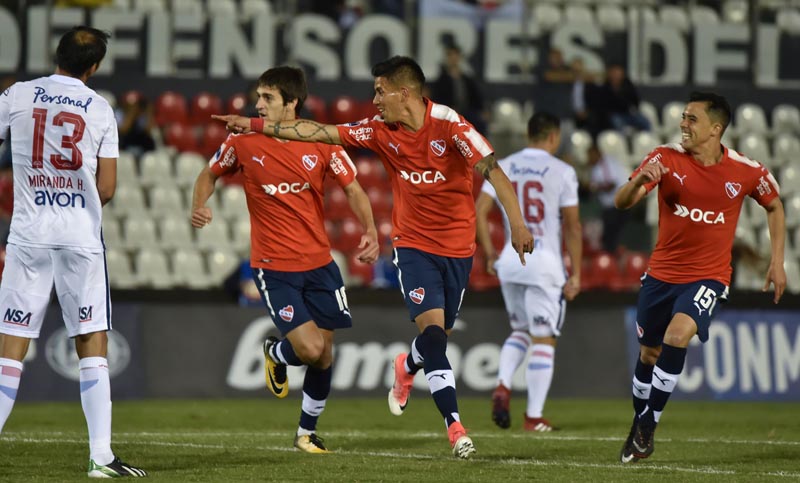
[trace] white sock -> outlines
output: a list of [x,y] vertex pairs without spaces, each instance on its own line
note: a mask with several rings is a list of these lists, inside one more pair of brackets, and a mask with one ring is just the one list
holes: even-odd
[[546,398],[551,384],[554,367],[554,347],[546,344],[534,344],[532,348],[532,353],[527,366],[526,375],[526,380],[528,388],[528,401],[526,415],[531,418],[541,418]]
[[20,382],[23,366],[22,362],[6,358],[0,358],[0,434],[13,408],[17,394]]
[[104,465],[113,461],[114,455],[111,449],[111,413],[110,382],[107,358],[99,357],[87,357],[79,360],[81,401],[88,427],[90,446],[90,457],[97,465]]
[[513,331],[505,341],[501,349],[499,360],[498,379],[498,384],[501,384],[507,388],[511,389],[513,375],[524,359],[530,345],[530,337],[527,332],[519,331]]

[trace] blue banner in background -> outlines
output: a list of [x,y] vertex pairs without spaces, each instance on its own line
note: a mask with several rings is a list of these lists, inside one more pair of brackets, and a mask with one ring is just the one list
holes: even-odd
[[[702,345],[697,337],[693,338],[688,349],[686,363],[673,397],[680,399],[800,401],[800,313],[794,311],[750,310],[723,310],[711,323],[708,342]],[[625,318],[631,375],[639,346],[636,334],[636,307],[627,308]]]

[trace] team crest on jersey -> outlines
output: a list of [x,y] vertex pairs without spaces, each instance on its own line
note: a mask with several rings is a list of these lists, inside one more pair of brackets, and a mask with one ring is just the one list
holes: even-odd
[[435,155],[440,157],[444,154],[446,147],[445,141],[440,139],[441,140],[434,140],[430,142],[430,146],[431,150]]
[[294,310],[292,305],[289,305],[279,310],[279,314],[280,318],[287,322],[291,322],[293,318],[294,314]]
[[425,290],[422,286],[409,292],[409,297],[414,303],[419,305],[423,302],[425,294]]
[[638,338],[642,338],[644,334],[644,330],[637,322],[636,326],[637,334]]
[[740,193],[741,189],[741,183],[727,182],[725,184],[726,195],[727,194],[729,198],[734,199]]
[[318,158],[316,155],[303,155],[302,157],[302,161],[305,168],[309,171],[313,170],[313,168],[315,168],[317,164]]

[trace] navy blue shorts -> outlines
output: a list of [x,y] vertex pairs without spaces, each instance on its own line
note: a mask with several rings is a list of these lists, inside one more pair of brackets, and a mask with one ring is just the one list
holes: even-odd
[[332,260],[329,264],[313,270],[302,272],[291,272],[277,271],[253,267],[253,276],[262,298],[274,323],[283,336],[299,325],[312,320],[321,328],[331,330],[352,327],[352,320],[347,301],[343,280],[337,265]]
[[401,290],[412,321],[416,319],[419,315],[431,309],[440,308],[444,310],[445,320],[445,329],[452,328],[459,311],[468,282],[473,260],[472,257],[466,258],[457,258],[434,255],[423,251],[411,248],[397,248],[394,252],[394,263],[397,267]]
[[697,325],[697,333],[701,342],[707,342],[709,335],[709,326],[718,301],[727,302],[728,287],[719,281],[707,279],[683,284],[672,284],[661,281],[646,274],[642,283],[638,298],[637,315],[637,333],[640,344],[649,347],[656,347],[661,345],[668,326],[673,317],[677,313],[683,313],[691,317]]

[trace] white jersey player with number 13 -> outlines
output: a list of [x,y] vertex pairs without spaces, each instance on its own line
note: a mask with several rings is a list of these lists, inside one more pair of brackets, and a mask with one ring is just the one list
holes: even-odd
[[[512,376],[530,349],[530,356],[526,369],[528,401],[522,428],[531,431],[550,431],[554,428],[542,414],[553,373],[555,345],[563,324],[566,302],[573,299],[580,291],[580,267],[582,252],[581,226],[578,211],[578,184],[575,169],[553,155],[561,141],[559,118],[547,113],[536,113],[528,123],[528,147],[501,160],[499,164],[514,186],[524,219],[535,238],[535,251],[526,257],[526,265],[518,263],[516,254],[508,241],[508,220],[506,220],[506,243],[498,259],[489,234],[487,217],[496,196],[492,186],[485,182],[476,204],[478,240],[486,256],[488,273],[496,272],[501,282],[501,288],[512,330],[501,350],[497,386],[493,394],[492,420],[503,429],[510,426],[509,402]],[[562,223],[567,251],[572,263],[572,275],[567,277],[562,255]]]
[[74,27],[61,38],[56,53],[57,68],[54,75],[15,84],[0,95],[0,137],[11,144],[14,180],[14,207],[0,292],[0,332],[3,336],[0,348],[0,433],[8,418],[15,401],[30,340],[38,338],[54,285],[69,337],[74,338],[79,359],[81,401],[88,427],[90,449],[88,477],[146,476],[145,472],[120,461],[111,450],[111,403],[106,331],[111,330],[111,310],[104,247],[101,231],[102,207],[114,194],[116,183],[116,159],[118,155],[118,131],[113,111],[107,101],[84,84],[105,57],[108,34],[90,27]]

